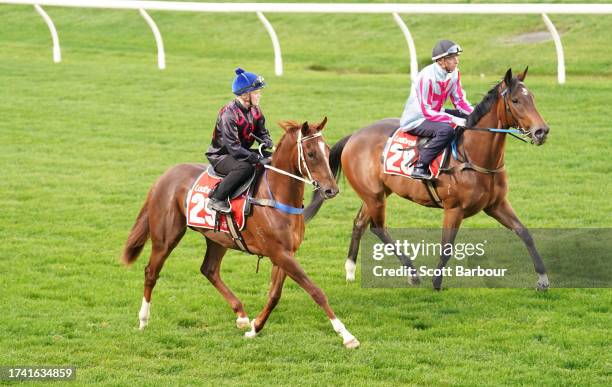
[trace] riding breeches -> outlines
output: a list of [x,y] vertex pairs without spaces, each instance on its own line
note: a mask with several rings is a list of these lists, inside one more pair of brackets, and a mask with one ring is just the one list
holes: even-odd
[[214,164],[215,171],[227,175],[219,184],[212,195],[215,199],[223,200],[227,199],[233,192],[253,174],[255,168],[251,164],[245,161],[238,161],[231,156],[227,156]]
[[[454,134],[454,128],[448,123],[444,123],[429,121],[426,120],[418,126],[408,131],[411,133],[420,136],[433,138],[423,147],[419,147],[419,160],[425,164],[430,164],[433,159],[440,153],[441,153],[451,140]],[[452,109],[444,109],[447,114],[462,118],[467,118],[467,115],[458,110]]]
[[448,123],[425,121],[418,126],[410,130],[409,133],[425,137],[431,137],[431,140],[424,146],[419,148],[419,161],[425,164],[430,164],[433,159],[446,147],[453,137],[454,131],[453,127]]

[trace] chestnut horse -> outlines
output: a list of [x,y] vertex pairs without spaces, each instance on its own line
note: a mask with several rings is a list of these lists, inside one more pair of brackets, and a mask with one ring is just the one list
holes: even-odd
[[[544,290],[548,288],[549,282],[543,262],[526,227],[519,220],[507,198],[507,175],[503,168],[506,133],[477,129],[488,128],[519,128],[537,145],[543,145],[550,129],[535,108],[533,95],[523,83],[527,69],[514,79],[510,68],[502,81],[492,88],[468,118],[466,130],[458,143],[458,149],[464,160],[452,160],[449,169],[435,180],[435,190],[444,210],[442,245],[453,243],[463,219],[474,215],[482,210],[518,235],[527,247],[538,275],[537,289]],[[374,123],[344,138],[332,147],[329,165],[336,176],[343,169],[349,183],[364,202],[355,219],[348,255],[345,266],[347,280],[354,280],[359,242],[368,224],[376,236],[386,243],[393,243],[385,227],[385,209],[387,196],[393,193],[427,207],[439,207],[423,182],[395,175],[384,174],[381,158],[387,139],[399,126],[399,119],[386,119]],[[324,198],[316,192],[313,201],[306,210],[306,221],[315,216]],[[450,256],[442,253],[437,269],[445,267]],[[442,275],[433,277],[434,289],[441,289]],[[400,255],[399,259],[404,266],[412,267],[409,259]],[[412,284],[418,284],[420,280],[417,275],[410,278]]]
[[[241,302],[221,279],[220,272],[221,262],[228,248],[239,249],[228,234],[207,229],[191,228],[204,235],[206,242],[206,252],[200,271],[224,297],[237,315],[236,325],[240,328],[251,328],[244,335],[249,338],[255,337],[263,328],[270,314],[280,299],[284,281],[287,275],[299,284],[325,312],[331,321],[334,330],[342,337],[344,345],[348,348],[358,347],[359,343],[334,314],[323,291],[312,282],[294,257],[304,238],[305,221],[302,214],[289,214],[272,207],[254,206],[241,235],[252,254],[269,257],[273,265],[268,301],[259,315],[250,322]],[[139,314],[140,329],[144,329],[148,323],[152,292],[166,259],[180,241],[186,230],[185,198],[194,181],[208,166],[203,164],[181,164],[170,169],[161,176],[151,188],[127,240],[122,259],[127,266],[135,261],[149,238],[152,242],[152,250],[149,262],[145,269],[144,296]],[[272,169],[266,171],[268,183],[259,185],[255,197],[271,199],[294,208],[303,208],[304,181],[311,182],[321,193],[322,197],[333,198],[338,192],[337,184],[329,167],[329,148],[322,138],[322,130],[326,122],[326,117],[321,123],[312,125],[289,121],[278,123],[285,131],[271,160]],[[308,180],[302,178],[303,169]]]

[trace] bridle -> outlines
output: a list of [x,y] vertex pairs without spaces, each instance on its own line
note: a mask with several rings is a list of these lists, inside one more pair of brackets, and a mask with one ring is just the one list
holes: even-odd
[[[297,162],[299,171],[302,176],[299,176],[278,168],[268,165],[264,165],[265,168],[287,176],[314,186],[314,190],[320,189],[320,185],[317,181],[313,180],[311,172],[309,167],[304,156],[304,152],[303,143],[311,139],[317,138],[322,136],[322,133],[320,131],[314,134],[307,136],[303,136],[301,130],[298,131],[297,142],[298,158]],[[302,169],[302,165],[306,173],[305,175]],[[307,178],[301,177],[303,176],[307,176]],[[261,154],[261,148],[260,151]]]
[[[506,124],[501,128],[490,128],[468,127],[464,127],[463,130],[480,131],[499,133],[506,133],[524,142],[529,142],[525,137],[530,138],[533,144],[533,140],[530,131],[518,126],[518,121],[512,112],[508,98],[508,92],[511,87],[506,87],[500,94],[504,102]],[[470,162],[464,145],[463,150],[463,154],[464,162],[456,168],[459,170],[471,169],[481,173],[490,174],[495,174],[503,171],[505,168],[504,164],[494,169],[490,169],[478,166]],[[452,145],[452,151],[456,158],[457,151],[455,142]],[[455,169],[454,167],[443,170],[449,172]],[[509,114],[513,122],[512,123],[507,120]],[[502,126],[501,120],[499,120],[499,126]]]
[[[510,115],[513,123],[511,123],[506,120],[506,124],[507,128],[504,128],[503,133],[509,133],[511,136],[524,142],[529,142],[526,137],[530,139],[533,145],[533,138],[531,135],[531,130],[526,129],[521,126],[518,126],[518,121],[512,112],[512,109],[510,109],[510,102],[508,102],[508,92],[510,89],[510,87],[506,87],[506,89],[501,92],[502,97],[504,101],[504,106],[506,115],[506,119]],[[500,132],[500,130],[491,130],[494,131]]]

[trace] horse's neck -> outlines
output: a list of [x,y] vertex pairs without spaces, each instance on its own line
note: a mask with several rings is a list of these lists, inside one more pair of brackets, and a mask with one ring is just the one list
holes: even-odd
[[[304,194],[304,183],[294,178],[269,170],[267,173],[268,183],[275,200],[293,207],[301,208],[303,204]],[[286,138],[279,146],[275,152],[272,161],[272,166],[290,173],[294,175],[300,176],[296,163],[297,159],[297,150],[294,145],[295,141],[290,138]]]
[[[464,134],[464,148],[472,163],[485,168],[494,169],[501,167],[504,162],[505,142],[506,134],[493,132],[473,131],[467,130]],[[479,128],[501,128],[499,104],[497,104],[485,115],[474,125]]]

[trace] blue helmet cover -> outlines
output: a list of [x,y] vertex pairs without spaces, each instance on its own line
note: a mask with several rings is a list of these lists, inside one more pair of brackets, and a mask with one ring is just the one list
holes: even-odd
[[240,95],[260,89],[266,86],[263,77],[251,72],[247,72],[241,68],[236,68],[235,72],[236,76],[232,84],[232,92],[236,95]]

